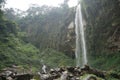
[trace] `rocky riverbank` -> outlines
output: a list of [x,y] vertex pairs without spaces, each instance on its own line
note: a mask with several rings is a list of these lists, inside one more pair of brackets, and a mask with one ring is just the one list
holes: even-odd
[[120,80],[120,75],[114,73],[110,73],[108,72],[95,69],[92,68],[87,65],[86,64],[83,68],[77,67],[64,67],[53,69],[52,69],[47,73],[39,73],[39,74],[41,78],[41,80],[109,80],[107,78],[111,76],[112,77],[116,79],[114,80]]
[[79,67],[63,67],[52,69],[51,69],[45,73],[43,72],[38,72],[34,74],[30,73],[22,73],[20,74],[19,72],[19,74],[16,72],[8,70],[6,71],[0,72],[0,80],[109,80],[108,77],[108,76],[113,78],[115,79],[109,79],[112,80],[120,80],[120,76],[119,74],[111,73],[104,71],[102,71],[95,69],[92,68],[87,65],[85,65],[85,66],[81,68]]

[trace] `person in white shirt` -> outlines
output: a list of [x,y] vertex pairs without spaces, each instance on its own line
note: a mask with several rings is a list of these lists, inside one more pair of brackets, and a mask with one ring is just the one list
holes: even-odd
[[46,69],[47,69],[46,65],[43,64],[42,69],[43,72],[46,73],[47,73]]

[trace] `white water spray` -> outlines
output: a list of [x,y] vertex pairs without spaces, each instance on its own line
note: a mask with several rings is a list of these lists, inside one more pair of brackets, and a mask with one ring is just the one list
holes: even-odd
[[83,25],[82,14],[81,9],[81,5],[80,3],[77,7],[76,12],[75,22],[76,30],[75,29],[76,35],[76,53],[75,51],[76,57],[76,62],[77,66],[82,66],[86,64],[87,64],[87,57],[86,53],[87,55],[86,50],[86,46],[85,41],[84,30]]

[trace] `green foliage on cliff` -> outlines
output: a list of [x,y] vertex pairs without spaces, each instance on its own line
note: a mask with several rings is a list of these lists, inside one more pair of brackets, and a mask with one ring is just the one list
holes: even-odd
[[[63,53],[58,51],[61,46],[59,46],[62,42],[62,46],[64,45],[63,43],[65,43],[66,33],[67,27],[72,20],[74,16],[73,13],[74,12],[73,9],[69,9],[67,5],[68,4],[62,4],[62,7],[51,7],[45,6],[39,7],[35,5],[31,6],[25,13],[19,10],[18,9],[16,13],[14,10],[15,9],[5,9],[4,12],[0,9],[0,69],[14,65],[19,65],[23,67],[28,69],[31,68],[34,70],[39,69],[42,67],[42,64],[45,64],[50,67],[65,66],[70,65],[72,66],[74,62],[75,61]],[[73,16],[69,18],[69,16]],[[62,33],[61,35],[61,31],[63,31]],[[2,5],[0,6],[1,8],[2,6]]]
[[[26,36],[27,35],[25,39],[23,39],[27,42],[29,42],[33,44],[40,49],[48,48],[52,48],[56,50],[59,50],[64,51],[60,49],[63,49],[61,48],[65,46],[65,42],[67,41],[68,25],[74,20],[74,10],[73,8],[69,8],[67,4],[64,3],[63,5],[62,3],[60,7],[56,7],[42,6],[40,7],[36,5],[32,5],[27,11],[23,12],[22,12],[17,15],[15,15],[15,12],[13,9],[7,9],[5,10],[5,14],[7,17],[9,19],[17,22],[20,27],[20,28],[22,32],[26,32]],[[18,16],[21,15],[21,17]],[[23,14],[24,16],[24,17],[22,16]],[[16,13],[17,14],[17,11]]]
[[33,58],[33,54],[34,56],[38,56],[37,55],[39,52],[39,50],[34,46],[30,44],[24,42],[24,40],[23,42],[21,38],[18,38],[21,36],[18,36],[18,26],[16,25],[17,24],[10,21],[5,18],[2,12],[0,14],[1,14],[0,21],[0,69],[2,68],[9,67],[13,65],[20,65],[24,67],[27,66],[27,67],[31,65],[31,63],[35,64],[34,68],[35,67],[37,66],[35,65],[39,65],[35,62],[39,61],[39,57],[35,57],[37,58],[37,60]]
[[[20,38],[19,37],[21,36],[18,36],[18,28],[16,24],[12,22],[7,20],[8,19],[1,18],[0,21],[0,69],[6,67],[11,66],[15,64],[15,65],[30,66],[28,65],[32,63],[34,64],[36,62],[33,57],[33,55],[36,56],[37,56],[37,55],[39,52],[39,50],[34,46],[30,44],[26,43]],[[4,17],[3,14],[0,16]],[[40,60],[36,57],[38,60],[38,61]]]

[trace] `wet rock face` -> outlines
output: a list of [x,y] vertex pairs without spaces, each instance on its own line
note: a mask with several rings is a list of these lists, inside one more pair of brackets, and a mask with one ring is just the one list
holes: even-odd
[[113,51],[118,50],[116,51],[120,51],[120,25],[116,25],[118,26],[112,26],[117,28],[114,29],[116,30],[112,32],[114,33],[111,33],[111,35],[107,41],[108,41],[108,46],[109,44],[108,49],[109,49]]

